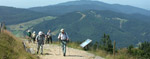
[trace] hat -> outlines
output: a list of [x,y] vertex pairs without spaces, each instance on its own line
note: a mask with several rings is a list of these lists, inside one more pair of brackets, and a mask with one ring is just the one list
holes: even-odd
[[36,33],[34,30],[33,33]]
[[42,35],[44,33],[41,31],[39,31],[38,35]]
[[59,31],[63,32],[65,30],[63,28]]
[[29,32],[30,32],[30,30],[26,31]]
[[50,31],[52,30],[47,30]]

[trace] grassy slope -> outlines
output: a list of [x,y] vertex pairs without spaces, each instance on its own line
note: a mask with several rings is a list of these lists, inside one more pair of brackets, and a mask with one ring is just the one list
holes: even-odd
[[8,29],[12,31],[12,33],[16,35],[17,37],[21,37],[22,34],[23,36],[23,32],[28,29],[32,29],[33,25],[34,27],[35,25],[40,23],[44,21],[55,19],[55,17],[47,16],[45,17],[44,17],[30,21],[27,22],[14,25],[10,25],[9,24]]
[[25,51],[23,46],[20,40],[16,40],[18,39],[16,38],[8,32],[6,30],[4,33],[0,33],[0,59],[35,59],[35,56],[34,56],[30,54]]

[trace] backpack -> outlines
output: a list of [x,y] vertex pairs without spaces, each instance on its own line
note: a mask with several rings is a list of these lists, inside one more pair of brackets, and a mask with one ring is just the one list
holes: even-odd
[[35,38],[36,36],[36,34],[32,33],[32,38]]
[[31,32],[27,32],[27,34],[30,38],[31,36]]
[[39,40],[43,39],[44,41],[44,35],[36,35],[38,36],[37,39],[38,40]]

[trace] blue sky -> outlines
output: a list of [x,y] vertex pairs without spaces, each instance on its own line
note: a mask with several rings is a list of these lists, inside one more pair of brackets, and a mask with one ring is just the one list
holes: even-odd
[[[0,6],[11,6],[19,8],[28,8],[32,7],[43,6],[52,5],[65,2],[70,1],[74,1],[72,0],[0,0]],[[142,8],[145,9],[150,10],[150,6],[149,8],[150,4],[150,0],[97,0],[99,1],[106,2],[104,3],[116,4],[129,5]]]

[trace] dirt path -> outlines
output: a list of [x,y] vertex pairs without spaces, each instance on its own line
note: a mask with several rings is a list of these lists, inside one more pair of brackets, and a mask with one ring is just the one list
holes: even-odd
[[[43,55],[38,54],[39,58],[42,59],[105,59],[98,56],[96,56],[85,51],[80,50],[76,49],[70,48],[67,47],[67,52],[65,57],[63,56],[62,51],[60,46],[52,44],[45,44],[43,48],[44,48],[44,50]],[[37,51],[37,45],[32,43],[29,44],[27,43],[29,47],[30,45],[31,49],[32,47],[35,52]]]

